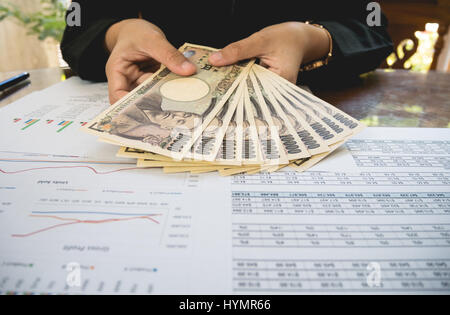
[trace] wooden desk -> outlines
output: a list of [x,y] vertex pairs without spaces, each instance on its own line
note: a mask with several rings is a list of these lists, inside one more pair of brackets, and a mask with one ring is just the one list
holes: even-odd
[[[35,91],[39,91],[64,80],[68,72],[58,68],[45,68],[47,69],[42,69],[26,71],[30,73],[30,79],[21,83],[18,85],[4,92],[0,92],[0,108],[9,104]],[[14,72],[0,72],[0,82],[23,72],[24,71],[16,71]]]
[[[323,90],[314,90],[316,95],[343,110],[358,119],[362,119],[367,125],[372,126],[450,128],[450,74],[431,72],[424,74],[398,70],[390,72],[381,69],[363,76],[357,81],[345,87]],[[43,89],[61,81],[66,76],[71,75],[57,68],[30,71],[31,76],[30,83],[21,87],[14,93],[7,95],[0,94],[0,108],[32,92]],[[20,72],[14,73],[0,73],[0,81],[8,78]]]
[[347,87],[337,89],[319,90],[313,90],[315,94],[356,118],[364,121],[368,126],[381,127],[416,127],[439,128],[450,128],[450,74],[431,71],[427,74],[410,72],[403,70],[388,71],[384,70],[379,70],[362,76],[358,81]]

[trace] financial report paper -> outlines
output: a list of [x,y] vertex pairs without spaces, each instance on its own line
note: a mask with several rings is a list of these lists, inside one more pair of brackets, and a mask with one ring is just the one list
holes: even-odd
[[[47,145],[36,160],[25,153],[34,140],[21,135],[23,126],[9,132],[10,138],[21,137],[15,145],[15,153],[5,152],[0,153],[0,293],[149,294],[243,294],[362,293],[450,293],[450,129],[414,129],[368,128],[308,172],[285,171],[271,174],[245,175],[224,178],[213,174],[195,175],[185,174],[167,175],[158,170],[140,169],[123,161],[99,162],[106,156],[93,145],[80,155],[55,159],[54,155],[65,153]],[[62,137],[80,148],[84,140],[74,131],[63,129],[69,132],[48,133],[48,137]],[[43,128],[37,124],[23,131]],[[114,146],[98,144],[113,152]],[[14,117],[14,111],[8,106],[9,115]],[[0,146],[8,147],[1,137]],[[73,99],[60,104],[73,104]]]
[[0,143],[0,153],[3,158],[17,159],[56,160],[67,160],[80,161],[99,160],[118,161],[115,158],[116,148],[100,143],[93,137],[79,131],[80,128],[109,106],[107,83],[90,83],[75,77],[42,91],[32,93],[14,103],[0,109],[0,132],[2,136]]

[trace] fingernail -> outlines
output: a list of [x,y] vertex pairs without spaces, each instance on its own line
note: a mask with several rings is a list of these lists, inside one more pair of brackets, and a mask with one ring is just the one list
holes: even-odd
[[223,56],[221,52],[217,52],[213,53],[210,57],[210,61],[215,62],[217,62],[223,59]]
[[193,69],[193,65],[192,63],[188,61],[184,61],[181,66],[183,70],[190,71]]

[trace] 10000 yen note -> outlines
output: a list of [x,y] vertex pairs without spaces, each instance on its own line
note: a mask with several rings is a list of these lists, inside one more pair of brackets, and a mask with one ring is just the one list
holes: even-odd
[[315,165],[330,155],[335,151],[350,138],[352,137],[350,135],[349,137],[330,146],[330,151],[322,154],[316,155],[310,158],[297,160],[298,161],[293,161],[289,166],[298,172],[303,172],[307,170]]
[[[333,123],[337,122],[346,129],[351,132],[347,135],[352,134],[356,134],[365,129],[365,125],[360,122],[334,106],[324,101],[312,94],[305,91],[299,87],[285,79],[280,77],[266,69],[262,68],[261,70],[266,72],[273,80],[279,82],[287,93],[293,95],[303,104],[310,108],[314,108],[328,115],[333,118],[332,121]],[[332,123],[328,125],[332,128]]]
[[220,148],[216,157],[215,163],[219,164],[230,165],[242,165],[242,152],[243,130],[244,108],[244,97],[245,79],[240,83],[243,85],[242,90],[241,96],[238,101],[237,106],[220,146]]
[[253,83],[256,88],[255,90],[259,102],[265,104],[269,111],[271,118],[277,129],[278,134],[280,138],[282,146],[287,156],[288,160],[294,160],[311,156],[306,146],[290,122],[295,122],[295,119],[291,121],[287,118],[286,114],[280,109],[279,105],[270,93],[261,82],[260,78],[257,77],[253,71],[252,71],[250,75]]
[[243,102],[243,110],[242,135],[242,165],[258,165],[263,164],[263,159],[262,152],[257,129],[255,119],[254,113],[251,105],[248,91],[247,80],[242,81],[244,85]]
[[[144,163],[141,161],[150,161],[154,164],[155,161],[163,162],[184,163],[184,164],[189,163],[189,165],[199,165],[210,166],[211,164],[210,162],[202,161],[196,161],[188,159],[184,159],[180,161],[174,160],[172,158],[157,154],[137,149],[126,147],[121,147],[116,155],[117,157],[128,158],[134,158],[139,160],[140,168]],[[101,140],[104,141],[104,139]]]
[[162,161],[147,159],[138,159],[137,162],[137,167],[143,168],[152,167],[156,168],[163,167],[203,167],[212,166],[209,164],[204,164],[186,161],[178,161],[174,160],[170,161]]
[[204,129],[202,134],[192,147],[189,153],[185,155],[185,157],[202,161],[209,161],[211,162],[215,160],[223,139],[228,129],[231,120],[235,112],[242,95],[242,83],[235,91],[215,117],[211,123]]
[[333,117],[342,124],[349,128],[353,134],[357,134],[366,128],[365,125],[349,115],[330,104],[310,93],[308,93],[297,87],[295,91],[302,95],[306,100],[321,109],[325,112]]
[[280,138],[278,133],[278,129],[274,123],[270,114],[269,110],[262,100],[258,99],[256,90],[259,87],[254,86],[251,74],[247,79],[247,96],[244,100],[251,108],[250,112],[253,117],[253,122],[255,123],[258,134],[258,138],[265,166],[266,165],[275,165],[286,164],[288,161],[284,148],[282,146]]
[[121,147],[116,155],[118,157],[126,158],[147,159],[155,160],[160,161],[174,161],[171,158],[153,153],[127,147]]
[[126,96],[81,129],[85,131],[116,142],[126,146],[159,154],[178,160],[182,159],[202,132],[212,121],[243,78],[253,63],[249,61],[226,67],[213,67],[208,62],[208,58],[216,49],[189,44],[185,44],[179,49],[189,60],[197,66],[197,73],[189,77],[181,77],[169,71],[166,67],[162,67],[159,71]]
[[200,174],[218,171],[220,171],[224,169],[224,167],[216,166],[218,167],[164,167],[162,171],[166,174],[170,174],[185,173],[189,172],[192,174]]
[[[290,85],[287,84],[284,79],[281,79],[275,76],[271,73],[270,74],[268,70],[264,69],[265,73],[270,80],[272,84],[278,87],[280,91],[284,98],[288,99],[292,106],[299,107],[299,108],[303,107],[308,109],[324,123],[336,133],[338,138],[342,140],[353,133],[352,130],[340,122],[332,116],[315,105],[314,103],[310,102],[300,94],[297,90],[293,88],[293,84],[289,82]],[[302,88],[296,87],[299,91]]]
[[[237,103],[237,107],[229,123],[223,140],[220,144],[220,149],[213,164],[230,166],[237,165],[241,165],[242,157],[242,128],[244,113],[243,97],[241,97]],[[140,165],[144,166],[147,161],[151,161],[148,166],[155,164],[154,161],[174,162],[174,160],[169,157],[137,149],[126,147],[121,147],[117,153],[117,157],[132,158],[141,159]],[[184,158],[181,162],[186,162],[191,164],[189,165],[205,165],[205,167],[212,164],[212,163],[204,161],[200,161]],[[230,110],[228,106],[225,105],[222,111],[226,111]]]
[[[288,109],[281,96],[267,81],[265,77],[260,75],[259,79],[264,89],[264,93],[270,99],[265,103],[270,104],[276,109],[276,115],[286,122],[286,124],[292,128],[291,133],[293,133],[301,144],[303,150],[309,152],[309,156],[326,152],[329,152],[329,147],[321,138],[307,123],[296,111]],[[293,156],[292,158],[288,156],[289,160],[295,160],[299,158],[309,157],[305,155],[297,158]]]
[[292,97],[289,97],[277,83],[273,82],[269,76],[263,71],[261,71],[260,66],[255,66],[251,69],[254,69],[257,74],[265,79],[264,81],[270,86],[269,90],[270,89],[279,102],[283,104],[283,106],[295,116],[306,122],[315,133],[324,141],[326,145],[330,145],[340,141],[344,139],[345,137],[338,134],[326,124],[322,122],[321,118],[316,115],[313,111],[299,103],[294,101],[296,100]]

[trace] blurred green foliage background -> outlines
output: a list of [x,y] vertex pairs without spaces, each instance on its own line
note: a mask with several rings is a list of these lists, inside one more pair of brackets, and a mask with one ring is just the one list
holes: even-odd
[[9,1],[0,1],[0,22],[9,17],[14,19],[26,27],[30,35],[36,35],[40,40],[44,40],[47,38],[52,38],[59,42],[61,41],[65,25],[65,21],[66,5],[64,1],[58,0],[41,0],[41,5],[42,9],[37,12],[25,13],[13,3]]

